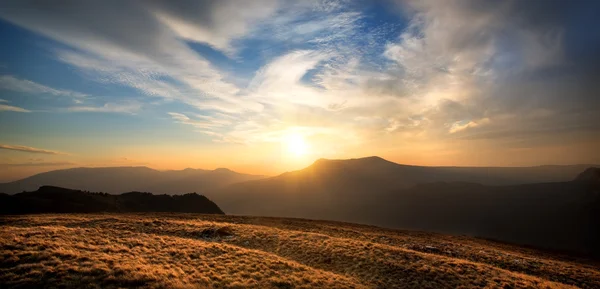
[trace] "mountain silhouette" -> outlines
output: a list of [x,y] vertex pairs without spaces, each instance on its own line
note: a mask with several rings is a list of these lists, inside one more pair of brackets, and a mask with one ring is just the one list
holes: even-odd
[[[598,229],[600,224],[599,169],[585,165],[521,167],[428,167],[397,164],[377,157],[345,160],[318,159],[310,167],[269,178],[240,174],[227,169],[205,170],[188,169],[177,171],[159,171],[144,167],[84,168],[54,171],[33,176],[19,181],[0,185],[0,191],[11,193],[27,190],[31,187],[47,185],[113,193],[127,191],[145,191],[176,194],[191,192],[200,192],[216,202],[225,213],[246,215],[324,219],[377,225],[387,227],[469,235],[548,248],[586,253],[595,253],[599,244]],[[128,193],[113,199],[107,197],[99,199],[96,205],[105,210],[176,210],[187,208],[185,203],[171,201],[168,196],[153,196],[149,194],[136,193],[129,204]],[[33,203],[35,208],[52,201],[36,197],[49,190],[42,187],[38,192],[19,194],[14,199],[2,194],[3,208],[23,207],[21,200],[29,194],[36,196],[24,204]],[[155,200],[164,200],[166,207],[151,205]],[[69,201],[69,211],[82,206]],[[111,201],[121,204],[109,206]]]
[[[293,179],[295,175],[304,178],[308,175],[314,175],[316,182],[335,182],[343,184],[347,181],[353,182],[360,190],[367,189],[371,190],[373,186],[394,189],[409,187],[416,184],[439,181],[454,182],[470,182],[488,185],[508,185],[546,182],[569,181],[591,165],[544,166],[530,167],[431,167],[404,165],[397,164],[378,157],[368,157],[359,159],[339,160],[320,159],[309,167],[299,171],[285,173],[275,178],[284,177]],[[236,183],[254,180],[264,179],[264,176],[238,173],[224,168],[213,170],[192,169],[160,171],[145,167],[100,167],[98,168],[78,168],[50,171],[12,182],[0,184],[0,192],[10,194],[35,190],[41,186],[49,185],[67,188],[114,193],[129,191],[147,191],[155,193],[177,194],[199,192],[211,196],[223,188]],[[361,179],[352,179],[357,176]]]
[[104,193],[93,193],[50,186],[44,186],[35,191],[19,193],[14,195],[0,194],[0,214],[60,213],[83,213],[106,212],[179,212],[213,214],[223,214],[222,210],[214,203],[205,197],[194,193],[174,196],[166,195],[154,195],[150,193],[132,192],[115,195]]
[[[320,160],[305,169],[269,178],[230,185],[211,197],[228,214],[292,217],[333,220],[377,225],[387,227],[469,235],[548,248],[589,253],[597,250],[599,210],[598,184],[586,177],[599,169],[593,168],[581,174],[572,171],[572,167],[553,166],[524,168],[487,168],[483,171],[477,168],[421,167],[399,165],[376,157],[348,160]],[[528,179],[546,181],[532,184],[488,185],[492,184],[517,183]],[[552,182],[557,179],[566,181]]]
[[600,187],[600,168],[592,167],[587,169],[576,177],[574,181],[586,183],[594,187]]
[[226,169],[207,170],[195,169],[160,171],[145,167],[102,167],[100,168],[78,168],[58,170],[42,173],[20,180],[8,183],[0,184],[0,192],[11,194],[27,191],[32,191],[42,186],[48,185],[67,188],[92,191],[99,191],[109,193],[119,193],[129,191],[146,191],[156,193],[178,194],[200,192],[204,194],[233,183],[263,178],[262,176],[242,174]]

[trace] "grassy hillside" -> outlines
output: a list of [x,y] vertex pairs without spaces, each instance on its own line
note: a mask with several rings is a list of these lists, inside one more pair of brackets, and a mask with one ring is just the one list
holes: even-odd
[[345,223],[292,219],[181,214],[101,214],[97,215],[48,215],[0,217],[0,284],[5,288],[56,286],[91,288],[141,287],[150,288],[430,288],[486,287],[491,288],[600,288],[600,269],[597,263],[499,243],[464,237],[383,229],[375,227]]

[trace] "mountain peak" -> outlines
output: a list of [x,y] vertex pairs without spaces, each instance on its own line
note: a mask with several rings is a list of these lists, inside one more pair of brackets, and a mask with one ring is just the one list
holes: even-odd
[[317,160],[313,163],[313,165],[332,162],[390,162],[378,156],[370,156],[368,157],[357,158],[345,159],[333,159],[321,158]]
[[345,159],[329,159],[321,158],[315,161],[310,167],[317,168],[324,167],[328,167],[332,165],[348,165],[353,166],[376,167],[394,165],[399,165],[389,161],[377,156],[370,156],[368,157],[357,158]]
[[575,181],[582,182],[587,182],[587,183],[600,185],[600,168],[596,167],[590,167],[578,175],[575,179]]

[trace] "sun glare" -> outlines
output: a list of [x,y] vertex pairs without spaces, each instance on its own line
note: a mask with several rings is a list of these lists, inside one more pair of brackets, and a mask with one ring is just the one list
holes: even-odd
[[288,152],[292,155],[297,157],[306,155],[308,151],[308,146],[304,139],[301,135],[294,134],[289,136],[288,136],[285,141],[287,146]]

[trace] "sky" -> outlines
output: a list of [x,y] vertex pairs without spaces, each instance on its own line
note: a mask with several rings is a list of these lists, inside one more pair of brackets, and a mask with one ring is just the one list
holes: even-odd
[[529,166],[547,164],[600,164],[600,24],[597,17],[600,1],[565,1],[543,0],[513,1],[408,0],[396,1],[328,1],[228,0],[66,1],[0,0],[0,181],[8,181],[45,171],[70,167],[127,166],[146,166],[158,169],[213,168],[226,167],[240,172],[269,175],[302,168],[321,158],[342,159],[377,155],[398,163],[419,165],[482,166]]

